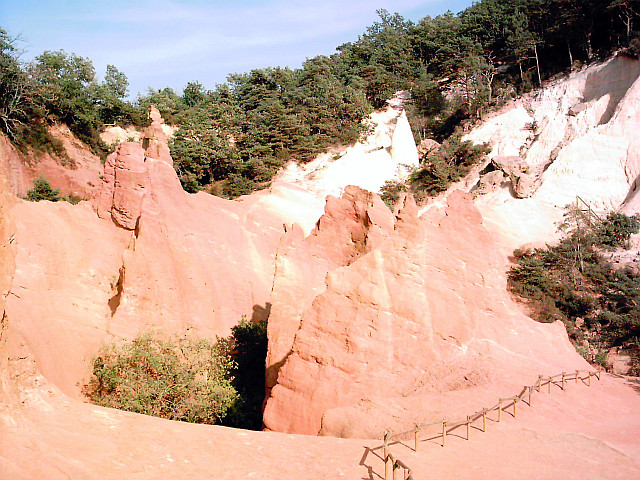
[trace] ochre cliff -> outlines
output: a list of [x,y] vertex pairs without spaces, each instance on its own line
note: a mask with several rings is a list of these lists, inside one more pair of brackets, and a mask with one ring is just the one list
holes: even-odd
[[169,332],[189,332],[211,338],[227,335],[243,316],[257,321],[268,316],[276,250],[282,234],[298,217],[305,214],[303,196],[295,189],[276,189],[234,201],[225,200],[203,193],[192,195],[183,191],[177,178],[158,119],[154,119],[144,136],[146,152],[140,143],[122,143],[106,162],[102,187],[92,205],[86,201],[74,206],[64,202],[27,202],[17,199],[11,215],[16,225],[15,247],[17,267],[7,305],[13,328],[31,350],[40,369],[51,382],[69,395],[80,396],[80,387],[90,375],[90,361],[100,344],[122,338],[131,338],[141,331],[153,329]]
[[378,196],[354,186],[348,186],[341,198],[328,196],[324,214],[317,223],[316,228],[305,239],[300,228],[295,227],[283,237],[278,248],[271,302],[272,306],[268,324],[269,350],[266,362],[267,368],[266,384],[268,393],[275,384],[279,367],[283,364],[291,350],[294,337],[299,328],[300,318],[304,310],[310,305],[313,298],[325,289],[325,276],[330,271],[349,264],[378,246],[393,230],[394,217]]
[[13,249],[12,244],[15,239],[15,228],[9,212],[14,203],[14,200],[3,177],[0,176],[0,316],[3,316],[4,310],[5,300],[9,292],[15,268],[15,255]]
[[[419,220],[413,199],[407,196],[397,215],[394,230],[381,237],[354,261],[341,265],[318,259],[318,242],[325,238],[327,248],[338,248],[340,242],[325,231],[315,237],[315,244],[301,242],[289,252],[287,259],[316,266],[320,273],[330,267],[322,290],[317,282],[279,282],[280,271],[276,271],[273,298],[277,299],[282,287],[288,299],[298,298],[293,312],[288,301],[282,314],[275,300],[268,333],[279,332],[279,322],[287,324],[286,346],[281,336],[270,337],[270,350],[276,347],[279,353],[272,361],[277,362],[287,353],[265,407],[264,422],[268,429],[293,433],[369,436],[382,433],[375,425],[385,406],[371,404],[372,399],[415,396],[436,391],[457,390],[490,383],[496,379],[522,378],[533,372],[543,373],[588,366],[570,344],[561,324],[543,325],[526,318],[506,293],[505,263],[469,195],[458,192],[448,196],[448,207],[443,211],[433,211]],[[355,425],[345,424],[346,414],[331,416],[330,410],[343,407],[367,408],[367,415],[360,415]],[[403,421],[409,426],[425,411],[404,412]],[[382,214],[383,205],[373,204],[368,214],[369,218]],[[326,216],[337,216],[341,210],[333,211],[329,201]],[[311,271],[314,267],[297,267],[298,271]],[[287,273],[297,269],[289,265]]]
[[9,191],[22,198],[33,185],[33,181],[40,176],[44,176],[54,188],[60,188],[60,195],[72,195],[83,198],[93,198],[97,193],[101,184],[102,165],[99,157],[92,153],[88,147],[78,140],[65,125],[55,124],[49,127],[49,131],[53,138],[60,142],[66,156],[54,157],[48,153],[23,152],[13,146],[4,134],[0,134],[0,175],[4,177],[8,184]]
[[[174,172],[161,119],[153,111],[151,128],[141,134],[141,142],[122,143],[106,163],[103,180],[86,189],[93,201],[75,205],[45,202],[31,203],[5,195],[0,181],[0,308],[7,297],[0,332],[0,478],[301,478],[372,477],[382,470],[375,459],[362,457],[362,446],[372,447],[380,442],[241,431],[212,426],[182,424],[93,406],[80,401],[80,386],[90,375],[90,360],[101,343],[130,338],[147,329],[214,337],[227,334],[243,315],[256,321],[269,315],[268,394],[264,420],[270,430],[350,437],[379,438],[383,431],[412,429],[414,422],[459,417],[514,393],[538,376],[587,367],[570,345],[562,324],[537,324],[525,316],[505,291],[508,248],[551,231],[566,199],[582,191],[583,183],[566,180],[564,192],[541,195],[555,180],[581,171],[568,152],[594,161],[584,172],[588,185],[598,184],[598,170],[606,187],[589,198],[602,207],[634,202],[637,112],[637,62],[620,58],[577,74],[511,110],[520,127],[497,117],[473,134],[481,141],[493,141],[495,156],[516,156],[535,172],[543,156],[555,157],[527,199],[515,199],[504,174],[491,183],[498,189],[475,197],[453,190],[434,201],[421,217],[411,198],[403,198],[393,215],[375,195],[344,182],[381,161],[381,170],[398,174],[398,164],[415,162],[415,149],[399,105],[375,115],[388,121],[364,143],[346,149],[338,160],[330,152],[306,170],[284,173],[270,189],[233,201],[183,191]],[[450,447],[398,455],[412,466],[415,478],[508,478],[533,472],[543,478],[636,478],[640,469],[638,438],[640,402],[634,383],[606,375],[600,383],[535,398],[535,404],[468,442],[452,436]],[[591,147],[614,145],[612,159],[590,154]],[[21,194],[12,178],[24,178],[14,163],[8,174],[11,192]],[[361,181],[380,185],[380,172],[367,171]],[[571,147],[571,141],[592,136],[585,148]],[[464,180],[471,191],[477,178]],[[488,451],[501,462],[487,462]],[[82,178],[82,164],[73,175]]]

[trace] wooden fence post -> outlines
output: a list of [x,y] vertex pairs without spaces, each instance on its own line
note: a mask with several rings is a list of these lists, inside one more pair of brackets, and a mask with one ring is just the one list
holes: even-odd
[[[399,478],[406,480],[412,478],[410,470],[403,463],[398,460],[393,459],[389,451],[389,444],[390,436],[388,431],[384,431],[383,446],[382,444],[384,467],[384,480],[396,480],[396,470],[402,470]],[[541,392],[542,382],[544,377],[538,374],[538,381],[533,385],[523,387],[526,389],[520,395],[513,397],[513,415],[516,419],[518,400],[528,394],[528,405],[532,406],[532,398],[534,391]],[[585,377],[580,377],[580,370],[576,370],[574,379],[577,384],[579,379],[588,381],[586,385],[591,386],[591,377],[595,376],[599,381],[601,377],[601,370],[591,371],[582,371],[588,375]],[[419,440],[418,435],[420,428],[420,423],[414,423],[414,451],[417,452]],[[447,428],[448,424],[447,419],[442,419],[442,447],[446,445]],[[486,433],[486,421],[489,410],[484,406],[481,411],[482,419],[482,431]],[[472,416],[466,415],[466,439],[470,441],[470,433],[472,422]],[[503,404],[502,406],[503,399],[499,397],[497,406],[498,412],[498,422],[502,420]],[[562,372],[560,385],[562,390],[565,391],[566,381],[570,379],[566,372]],[[554,382],[552,376],[548,376],[548,390],[551,394],[551,386]],[[462,425],[454,423],[454,426]],[[425,425],[432,425],[432,423]]]
[[389,480],[389,468],[388,447],[388,432],[385,431],[384,435],[383,448],[383,459],[385,467],[384,468],[385,472],[384,474],[384,478],[385,480]]
[[443,420],[442,425],[442,444],[443,448],[445,446],[446,436],[446,427],[447,423],[446,420]]

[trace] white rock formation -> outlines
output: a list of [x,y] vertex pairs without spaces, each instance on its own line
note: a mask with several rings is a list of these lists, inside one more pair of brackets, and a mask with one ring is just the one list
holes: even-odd
[[391,157],[397,166],[397,176],[402,177],[406,177],[407,173],[407,167],[419,165],[419,156],[411,128],[404,109],[401,114],[397,119],[396,126],[393,132],[391,146]]
[[325,153],[305,165],[299,165],[292,162],[282,171],[274,181],[274,188],[285,188],[292,186],[305,190],[312,198],[307,198],[307,203],[315,205],[316,211],[307,222],[300,223],[306,234],[310,232],[317,219],[322,215],[325,203],[324,199],[327,195],[340,196],[347,185],[355,185],[372,192],[378,193],[387,180],[402,179],[407,176],[409,167],[418,165],[419,161],[418,153],[408,120],[399,100],[391,102],[385,110],[371,114],[370,121],[374,128],[373,132],[365,139],[350,147]]
[[[142,137],[142,132],[137,130],[132,126],[128,126],[125,128],[118,126],[108,126],[100,135],[100,139],[108,145],[111,146],[119,144],[127,141],[140,142]],[[167,137],[171,138],[177,129],[177,127],[164,124],[164,121],[160,127]]]
[[635,200],[636,180],[640,172],[640,108],[640,61],[619,55],[601,64],[589,67],[564,79],[558,80],[538,92],[519,99],[506,107],[473,131],[466,137],[477,143],[488,142],[492,148],[490,156],[519,156],[524,165],[529,165],[529,172],[540,172],[539,188],[531,188],[526,199],[515,199],[513,188],[503,188],[477,197],[476,202],[488,223],[496,226],[511,247],[536,240],[550,240],[556,237],[556,223],[561,217],[565,206],[580,196],[596,210],[605,211],[615,210],[621,207],[628,212],[640,211],[640,200]]

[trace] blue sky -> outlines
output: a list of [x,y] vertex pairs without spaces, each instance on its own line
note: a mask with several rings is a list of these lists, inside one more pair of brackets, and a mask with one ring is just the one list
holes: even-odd
[[435,16],[449,10],[457,13],[471,4],[471,0],[237,0],[220,1],[188,0],[115,0],[111,1],[87,0],[0,0],[0,26],[13,36],[21,35],[26,52],[22,59],[28,60],[46,50],[63,50],[91,58],[99,76],[103,75],[107,64],[113,64],[128,76],[130,96],[146,91],[147,87],[159,88],[170,86],[180,93],[187,81],[198,80],[208,88],[225,81],[227,74],[271,66],[299,67],[305,59],[321,54],[331,55],[338,45],[354,40],[377,19],[376,9],[382,8],[402,14],[405,18],[416,21],[427,15]]

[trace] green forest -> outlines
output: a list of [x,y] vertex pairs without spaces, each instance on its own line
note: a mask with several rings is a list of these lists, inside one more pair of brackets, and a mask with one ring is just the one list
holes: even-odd
[[428,195],[438,192],[451,179],[458,178],[477,155],[459,141],[459,128],[521,93],[537,88],[546,80],[619,51],[635,57],[640,53],[640,3],[633,0],[483,0],[458,13],[451,12],[413,22],[381,9],[378,20],[355,40],[337,47],[333,55],[310,58],[299,68],[258,68],[247,73],[230,75],[225,82],[208,91],[197,79],[188,83],[180,95],[171,88],[153,89],[129,101],[127,75],[110,64],[103,79],[97,79],[92,60],[62,51],[46,51],[27,64],[21,61],[20,40],[0,28],[0,128],[19,148],[31,148],[62,156],[61,146],[49,135],[46,126],[52,122],[63,122],[97,153],[105,155],[108,147],[100,142],[98,134],[105,124],[144,125],[146,108],[153,103],[168,122],[180,126],[170,148],[182,186],[189,192],[204,190],[230,199],[267,186],[275,173],[289,159],[304,163],[330,146],[351,144],[368,131],[364,118],[400,90],[410,91],[412,100],[406,106],[417,142],[430,137],[447,146],[419,169],[413,182]]

